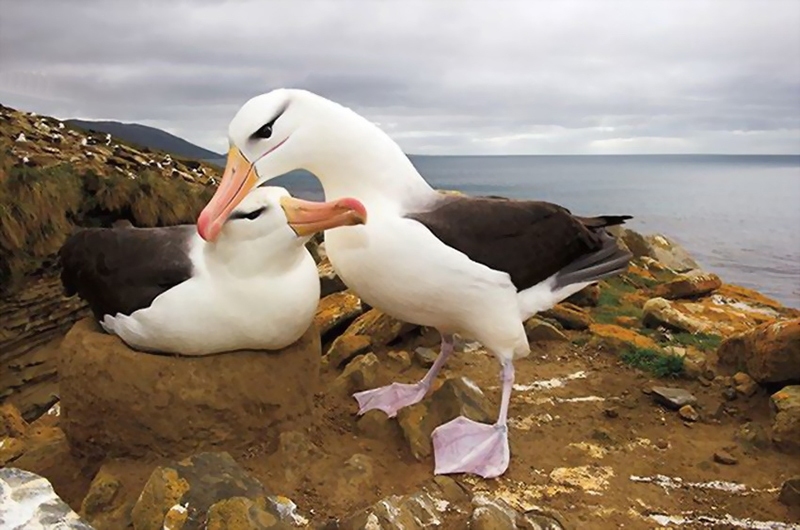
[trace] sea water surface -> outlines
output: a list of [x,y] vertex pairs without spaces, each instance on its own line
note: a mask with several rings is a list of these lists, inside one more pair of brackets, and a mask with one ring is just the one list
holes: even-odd
[[[560,204],[581,215],[612,214],[634,215],[628,226],[645,234],[662,233],[682,244],[703,268],[716,273],[726,282],[753,288],[789,306],[800,308],[800,155],[675,155],[417,156],[409,158],[425,179],[436,188],[457,190],[473,195],[493,195],[551,201]],[[304,172],[294,172],[280,178],[280,183],[299,197],[322,199],[321,188],[314,177]]]

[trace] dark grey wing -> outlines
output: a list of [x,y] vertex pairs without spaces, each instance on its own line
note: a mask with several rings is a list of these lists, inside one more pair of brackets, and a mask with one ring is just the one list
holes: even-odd
[[179,225],[170,227],[148,228],[95,228],[83,229],[70,236],[59,251],[61,266],[61,280],[67,295],[77,294],[88,303],[96,318],[102,319],[103,315],[121,313],[127,315],[150,304],[158,295],[190,278],[192,274],[192,262],[188,254],[190,240],[195,229],[194,225]]
[[513,200],[500,197],[478,197],[444,196],[424,212],[411,213],[405,216],[423,224],[444,243],[464,253],[474,261],[507,273],[518,290],[526,289],[561,271],[565,275],[557,281],[558,285],[594,280],[619,272],[627,266],[630,255],[618,249],[614,239],[605,232],[605,227],[623,223],[629,216],[578,217],[573,215],[565,207],[543,201]]

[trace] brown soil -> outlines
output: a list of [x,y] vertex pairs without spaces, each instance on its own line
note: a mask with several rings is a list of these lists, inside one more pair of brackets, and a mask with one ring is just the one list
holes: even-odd
[[[749,420],[769,432],[768,396],[763,389],[750,398],[741,397],[725,403],[721,384],[682,380],[657,380],[619,363],[615,355],[586,346],[554,342],[535,345],[530,357],[517,361],[516,383],[522,385],[557,378],[564,386],[514,391],[510,408],[512,465],[504,476],[495,480],[461,477],[476,490],[485,490],[523,507],[538,505],[559,511],[567,528],[659,528],[655,521],[644,518],[651,513],[678,515],[688,512],[722,518],[726,516],[763,521],[800,522],[800,515],[776,501],[782,481],[800,472],[800,458],[736,441],[736,432]],[[432,476],[433,460],[415,461],[394,421],[385,429],[362,432],[357,422],[355,401],[333,384],[340,371],[332,369],[322,374],[323,394],[317,394],[314,427],[307,433],[318,449],[257,446],[231,455],[273,491],[295,500],[301,512],[315,524],[346,515],[389,495],[411,493]],[[52,479],[57,492],[77,510],[96,466],[71,457],[68,461],[31,463],[32,470]],[[468,350],[452,357],[440,378],[465,375],[477,383],[497,407],[499,396],[497,362],[483,350]],[[645,392],[649,386],[666,384],[683,387],[697,396],[701,421],[688,424],[675,412],[656,404]],[[135,499],[159,459],[115,460],[110,467],[122,481],[125,493]],[[666,488],[632,480],[631,476],[652,477],[659,474],[689,482],[731,481],[748,487],[744,494],[699,487]],[[410,382],[424,375],[424,369],[416,365],[399,372],[383,352],[376,352],[382,363],[379,384],[396,380]],[[371,457],[374,468],[371,476],[354,480],[344,463],[357,452]],[[738,465],[724,465],[714,462],[714,452],[724,449],[738,458]],[[438,347],[435,333],[403,345],[408,352],[420,344]],[[463,516],[448,520],[443,528],[463,528]],[[604,400],[561,401],[557,398],[583,398],[595,396]],[[586,376],[564,377],[581,372]],[[582,335],[570,331],[572,339]]]

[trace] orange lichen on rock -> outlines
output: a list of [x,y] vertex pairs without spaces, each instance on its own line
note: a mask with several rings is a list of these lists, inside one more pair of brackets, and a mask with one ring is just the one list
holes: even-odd
[[635,331],[613,324],[592,324],[589,329],[591,333],[601,338],[606,342],[615,347],[622,348],[631,345],[641,348],[655,349],[656,350],[660,349],[656,342],[650,338],[640,334]]

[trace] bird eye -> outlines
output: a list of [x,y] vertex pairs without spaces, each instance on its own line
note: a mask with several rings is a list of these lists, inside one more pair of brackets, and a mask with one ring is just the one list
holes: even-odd
[[254,220],[267,210],[266,206],[262,207],[250,212],[234,212],[229,216],[229,220],[240,219]]
[[273,121],[260,127],[253,135],[254,137],[263,139],[267,139],[271,137],[272,133]]

